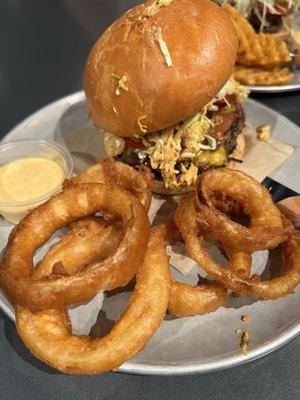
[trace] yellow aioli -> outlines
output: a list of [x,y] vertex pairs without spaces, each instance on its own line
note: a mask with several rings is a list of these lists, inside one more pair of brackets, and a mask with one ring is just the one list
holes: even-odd
[[[64,169],[56,162],[49,159],[38,157],[28,157],[13,161],[0,167],[0,212],[7,220],[14,223],[18,222],[30,209],[34,208],[43,202],[43,200],[39,201],[40,198],[59,189],[65,177]],[[37,203],[32,205],[36,199]],[[1,204],[2,203],[10,203],[8,204]]]

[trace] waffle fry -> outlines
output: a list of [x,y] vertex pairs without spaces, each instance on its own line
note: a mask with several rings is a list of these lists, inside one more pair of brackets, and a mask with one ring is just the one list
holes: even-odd
[[253,66],[268,68],[273,68],[282,64],[289,63],[291,59],[285,42],[281,40],[275,40],[270,34],[260,33],[257,34],[252,26],[244,16],[234,7],[227,4],[224,7],[225,11],[230,15],[236,30],[239,41],[239,46],[237,59],[237,63],[242,65]]
[[247,85],[254,85],[252,86],[261,85],[266,86],[277,85],[281,85],[285,84],[293,79],[294,75],[287,67],[283,68],[266,69],[257,67],[236,66],[234,70],[234,77],[239,83]]

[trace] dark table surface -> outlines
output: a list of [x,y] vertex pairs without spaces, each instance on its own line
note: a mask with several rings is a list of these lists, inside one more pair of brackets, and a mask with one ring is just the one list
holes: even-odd
[[[0,0],[0,137],[4,136],[17,123],[40,107],[58,98],[81,89],[83,67],[90,48],[100,33],[119,15],[129,7],[137,3],[137,0]],[[31,356],[17,336],[13,323],[0,310],[0,399],[6,400],[67,399],[164,399],[170,397],[177,399],[233,399],[300,400],[300,337],[266,357],[243,366],[210,374],[178,377],[146,376],[139,376],[109,373],[101,376],[89,377],[73,377],[63,375],[49,368]],[[258,100],[272,107],[300,125],[300,92],[269,96],[255,96]]]

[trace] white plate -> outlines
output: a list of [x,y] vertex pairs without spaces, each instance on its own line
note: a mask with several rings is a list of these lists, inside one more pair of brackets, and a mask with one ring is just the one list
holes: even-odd
[[[249,298],[233,298],[227,307],[223,307],[211,314],[175,320],[166,320],[144,350],[136,357],[121,366],[119,370],[123,372],[145,374],[187,374],[213,371],[241,364],[262,356],[276,349],[294,338],[300,331],[299,307],[300,303],[300,289],[293,294],[274,301],[265,301]],[[56,141],[66,146],[71,152],[77,172],[93,162],[103,154],[97,130],[87,118],[85,111],[84,94],[80,92],[59,100],[45,107],[28,118],[16,127],[5,137],[4,141],[32,138],[41,138]],[[252,100],[247,100],[245,107],[248,120],[255,126],[267,122],[271,124],[274,136],[296,147],[294,154],[282,167],[273,173],[270,177],[296,191],[300,191],[299,182],[295,170],[295,159],[299,160],[300,138],[300,129],[281,115]],[[241,354],[239,347],[239,339],[234,332],[236,328],[246,328],[250,333],[250,349],[247,356]],[[14,319],[13,306],[4,293],[0,291],[0,307],[10,318]],[[4,247],[12,226],[0,219],[0,249]],[[264,268],[263,257],[256,257],[255,270]],[[240,316],[246,314],[251,315],[251,321],[246,325],[241,323]],[[117,296],[115,303],[119,301]]]
[[248,87],[252,93],[276,93],[285,92],[296,91],[300,90],[300,71],[299,69],[295,69],[294,74],[295,72],[295,76],[294,79],[290,82],[286,84],[282,85],[264,86],[253,86],[249,85]]

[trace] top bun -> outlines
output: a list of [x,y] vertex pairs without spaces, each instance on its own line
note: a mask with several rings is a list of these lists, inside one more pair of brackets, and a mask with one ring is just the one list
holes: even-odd
[[[214,98],[230,77],[235,61],[238,44],[238,40],[230,18],[222,8],[208,0],[151,0],[128,11],[110,26],[97,41],[89,55],[84,76],[84,84],[89,115],[96,124],[105,130],[120,136],[129,137],[135,134],[143,135],[175,124],[196,113]],[[166,51],[162,50],[165,44],[172,60],[167,57]]]

